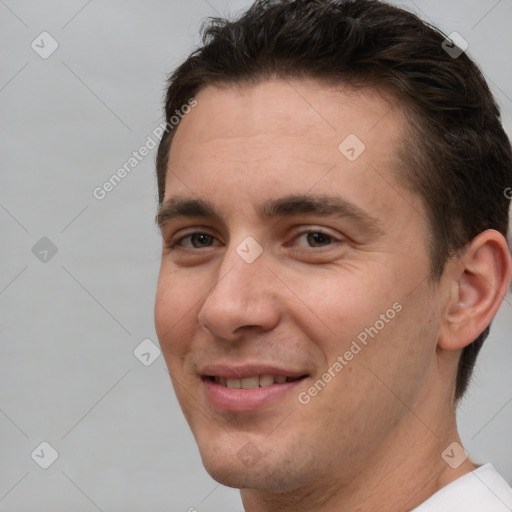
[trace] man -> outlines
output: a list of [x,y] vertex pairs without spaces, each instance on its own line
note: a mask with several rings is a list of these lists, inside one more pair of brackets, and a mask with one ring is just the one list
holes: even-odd
[[167,130],[156,156],[160,203],[157,218],[164,243],[155,309],[156,328],[177,397],[197,442],[205,468],[219,483],[240,489],[246,512],[293,511],[472,511],[512,511],[512,490],[489,464],[479,466],[464,452],[455,421],[456,404],[466,389],[476,357],[509,286],[512,264],[507,240],[509,200],[506,191],[512,184],[511,145],[501,126],[498,109],[476,65],[449,40],[408,12],[374,0],[261,0],[236,21],[214,20],[204,33],[204,44],[171,75],[166,101]]

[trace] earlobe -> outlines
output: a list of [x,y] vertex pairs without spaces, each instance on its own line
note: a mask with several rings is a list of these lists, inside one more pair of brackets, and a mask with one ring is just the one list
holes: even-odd
[[473,342],[484,330],[490,323],[498,310],[507,292],[511,276],[512,262],[507,241],[500,233],[494,230],[486,230],[473,239],[449,271],[447,278],[451,280],[451,293],[443,313],[442,328],[437,347],[447,350],[459,350]]

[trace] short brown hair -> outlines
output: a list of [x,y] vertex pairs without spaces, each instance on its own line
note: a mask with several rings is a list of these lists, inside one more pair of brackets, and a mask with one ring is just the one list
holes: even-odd
[[[166,170],[175,128],[169,124],[171,117],[199,91],[210,85],[260,81],[272,77],[314,78],[388,91],[411,114],[408,121],[410,136],[400,149],[401,163],[397,172],[405,185],[421,196],[426,207],[430,229],[431,278],[435,281],[440,278],[447,260],[461,250],[479,233],[487,229],[495,229],[507,237],[510,200],[505,192],[512,182],[512,154],[510,142],[502,126],[499,109],[477,65],[464,53],[455,58],[446,51],[446,35],[409,12],[377,0],[258,0],[236,21],[212,17],[202,29],[203,45],[192,53],[170,76],[165,105],[167,129],[159,145],[156,163],[160,204],[164,199]],[[455,400],[459,399],[467,388],[478,353],[489,332],[489,325],[477,339],[463,350],[459,363],[455,388]]]

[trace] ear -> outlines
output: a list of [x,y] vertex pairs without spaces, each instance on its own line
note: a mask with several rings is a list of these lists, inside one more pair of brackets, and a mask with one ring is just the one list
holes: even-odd
[[443,319],[441,331],[437,347],[447,350],[459,350],[473,342],[491,322],[499,308],[508,290],[512,271],[512,261],[507,241],[502,234],[494,230],[486,230],[475,237],[461,255],[447,265],[447,285],[450,289],[450,296],[443,311]]

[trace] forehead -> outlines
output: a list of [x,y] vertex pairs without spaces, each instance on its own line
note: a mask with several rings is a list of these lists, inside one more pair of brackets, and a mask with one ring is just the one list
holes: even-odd
[[316,80],[282,79],[275,78],[258,83],[208,86],[196,95],[197,105],[181,121],[174,136],[169,157],[165,196],[182,195],[203,197],[213,201],[218,194],[230,193],[232,198],[260,204],[265,199],[293,193],[303,194],[313,189],[319,193],[338,193],[378,215],[394,210],[422,209],[418,198],[406,197],[411,191],[401,190],[393,178],[398,159],[398,151],[403,144],[406,123],[401,107],[384,95],[373,89],[356,89],[342,84],[335,86]]
[[230,138],[242,135],[257,136],[269,135],[306,136],[313,141],[323,140],[328,143],[336,140],[346,132],[359,131],[371,146],[384,133],[391,137],[399,131],[405,121],[398,101],[384,91],[378,91],[374,88],[357,88],[341,83],[334,85],[315,79],[296,79],[274,78],[254,83],[221,84],[204,88],[195,96],[198,104],[179,124],[175,138],[176,145],[182,144],[191,134],[200,143],[207,141],[213,136]]
[[169,166],[181,169],[205,162],[212,166],[219,160],[237,162],[250,166],[266,160],[266,167],[277,165],[282,173],[284,161],[299,165],[351,164],[345,166],[349,170],[359,169],[369,162],[391,166],[400,143],[405,122],[398,106],[373,89],[358,89],[342,85],[334,86],[315,80],[279,79],[275,78],[252,84],[246,83],[206,87],[196,95],[197,105],[178,125],[170,151]]

